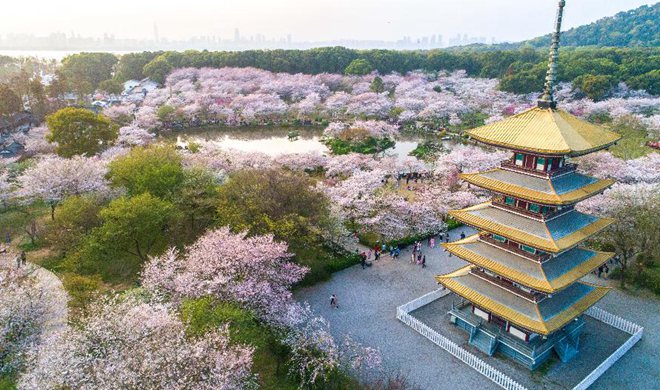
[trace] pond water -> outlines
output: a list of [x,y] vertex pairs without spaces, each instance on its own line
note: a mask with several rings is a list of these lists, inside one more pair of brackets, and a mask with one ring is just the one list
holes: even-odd
[[[272,156],[294,153],[308,153],[313,152],[325,154],[329,152],[328,148],[321,142],[322,130],[306,128],[247,128],[235,129],[217,128],[219,129],[188,130],[174,133],[173,136],[179,135],[191,140],[200,140],[214,142],[222,148],[251,152],[260,152]],[[397,139],[394,147],[389,149],[384,153],[403,159],[416,148],[421,138],[407,138]],[[294,140],[290,140],[288,134],[294,130],[300,135]]]

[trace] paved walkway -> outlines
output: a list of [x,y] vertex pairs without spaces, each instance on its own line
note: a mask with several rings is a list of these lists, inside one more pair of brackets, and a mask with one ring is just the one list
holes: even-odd
[[[328,320],[335,336],[350,334],[357,340],[367,345],[380,349],[386,371],[402,373],[423,389],[496,389],[496,385],[396,319],[396,307],[439,287],[432,276],[451,271],[467,263],[453,256],[449,258],[440,246],[430,250],[425,244],[423,249],[427,257],[427,269],[410,263],[410,249],[403,251],[399,260],[393,260],[386,256],[375,262],[373,266],[364,270],[358,265],[335,274],[331,280],[297,291],[295,298],[309,302],[313,309]],[[598,306],[646,327],[643,339],[593,385],[593,389],[619,389],[652,388],[660,375],[659,361],[660,333],[660,302],[655,298],[636,297],[614,290]],[[330,294],[338,294],[340,309],[331,309],[329,305]],[[473,230],[458,228],[451,233],[451,240],[456,240],[461,231],[471,235]],[[439,317],[437,321],[447,321],[447,317]]]
[[[46,326],[45,333],[49,334],[63,330],[66,326],[68,313],[68,295],[65,290],[60,279],[52,272],[32,263],[29,262],[22,267],[27,267],[30,272],[34,275],[37,281],[35,287],[42,290],[47,297],[49,301],[55,304],[49,308],[46,314]],[[6,256],[0,255],[0,268],[16,267],[16,263],[14,259],[7,259]]]

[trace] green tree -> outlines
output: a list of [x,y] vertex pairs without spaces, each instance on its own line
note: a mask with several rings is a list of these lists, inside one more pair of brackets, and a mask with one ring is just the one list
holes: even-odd
[[140,80],[145,77],[143,70],[146,64],[153,60],[157,56],[161,54],[161,52],[142,52],[140,53],[129,53],[121,55],[118,63],[116,67],[115,77],[118,81],[123,82],[129,80]]
[[372,80],[372,82],[370,85],[370,89],[372,92],[381,93],[385,91],[385,89],[383,81],[381,77],[377,76]]
[[189,225],[189,237],[194,237],[203,231],[212,224],[218,199],[218,191],[219,187],[214,176],[209,171],[199,168],[195,168],[184,171],[183,180],[177,194],[174,198],[174,202]]
[[19,96],[11,89],[7,85],[0,84],[0,117],[10,115],[21,111],[22,107],[22,102]]
[[361,58],[353,60],[345,69],[344,73],[348,75],[365,75],[370,73],[373,71],[373,67],[369,61],[365,59]]
[[645,90],[649,93],[655,95],[660,95],[660,69],[655,69],[648,72],[638,76],[631,78],[628,82],[629,86],[634,89],[641,89]]
[[107,93],[114,94],[120,94],[123,90],[123,84],[116,79],[107,79],[99,83],[98,89]]
[[590,98],[596,101],[601,100],[609,94],[615,83],[613,76],[599,75],[586,74],[577,77],[573,81],[573,86],[580,89],[583,92]]
[[129,196],[135,196],[147,192],[153,195],[164,199],[171,198],[178,190],[184,179],[184,173],[180,157],[172,147],[164,146],[152,146],[150,147],[138,147],[133,149],[127,154],[114,160],[110,163],[108,177],[114,187],[125,187]]
[[80,242],[90,233],[92,229],[100,225],[100,220],[99,213],[101,209],[101,200],[95,196],[87,195],[80,196],[70,196],[60,203],[54,220],[50,222],[47,226],[45,237],[52,249],[65,255],[68,252],[77,247]]
[[61,156],[66,157],[71,157],[75,155],[93,155],[103,150],[115,140],[118,136],[118,131],[109,118],[86,109],[69,107],[57,111],[46,118],[47,124],[50,131],[47,137],[49,142],[57,142],[56,153]]
[[164,83],[166,78],[173,69],[172,65],[169,63],[165,57],[161,55],[157,57],[153,60],[144,66],[143,73],[152,80],[162,84]]
[[77,268],[79,272],[95,274],[99,273],[106,280],[119,280],[132,279],[136,277],[143,262],[147,260],[149,255],[157,255],[168,247],[172,233],[172,227],[177,225],[178,215],[173,205],[150,194],[146,193],[133,197],[122,197],[114,200],[99,213],[102,224],[91,232],[77,253],[67,260],[68,264]]
[[113,73],[113,69],[118,60],[114,54],[108,53],[79,53],[67,56],[62,61],[61,73],[64,77],[71,88],[80,94],[85,94],[93,92],[103,80],[111,79]]
[[236,231],[248,230],[250,234],[260,234],[273,233],[277,238],[290,242],[302,243],[306,240],[311,239],[327,221],[329,215],[328,200],[312,187],[313,183],[307,176],[281,170],[244,170],[231,175],[228,182],[220,188],[218,196],[217,219],[220,224],[229,226]]

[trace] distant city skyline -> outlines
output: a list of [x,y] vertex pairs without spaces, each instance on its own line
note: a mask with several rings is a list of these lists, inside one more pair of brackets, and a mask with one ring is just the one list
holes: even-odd
[[[3,6],[3,23],[0,27],[0,49],[90,49],[100,45],[107,50],[160,49],[192,49],[303,48],[322,45],[340,45],[359,48],[380,47],[405,49],[442,47],[477,43],[514,42],[546,34],[551,31],[557,0],[503,0],[499,1],[465,0],[458,2],[446,0],[409,0],[405,1],[383,0],[318,0],[232,0],[228,1],[188,0],[184,3],[149,0],[118,0],[96,7],[83,0],[68,0],[65,8],[58,2],[37,0],[30,2],[14,2]],[[600,0],[568,0],[563,29],[586,24],[606,16],[655,2],[640,0],[615,0],[604,2]]]

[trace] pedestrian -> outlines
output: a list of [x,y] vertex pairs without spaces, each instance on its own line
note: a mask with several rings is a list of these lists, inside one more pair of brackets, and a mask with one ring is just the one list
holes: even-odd
[[599,278],[600,278],[603,271],[603,266],[599,266],[601,267],[598,267],[597,276]]
[[417,264],[420,265],[421,265],[422,261],[422,256],[421,251],[418,255],[417,260]]
[[426,259],[425,254],[422,258],[422,268],[426,268]]
[[22,251],[20,255],[21,264],[24,265],[26,265],[27,260],[26,253],[25,251]]
[[376,251],[374,255],[375,256],[374,260],[378,260],[380,256],[381,251],[380,253],[380,251]]
[[439,236],[439,241],[441,241],[445,238],[444,237],[443,233],[440,233]]
[[414,251],[411,255],[411,264],[414,264],[415,263],[416,255]]
[[382,247],[382,248],[381,252],[386,253],[387,251],[387,244],[383,244]]
[[21,260],[20,256],[17,256],[16,259],[17,268],[20,268],[21,264]]
[[330,304],[331,308],[339,308],[338,302],[337,298],[335,294],[332,294],[330,300]]
[[369,249],[367,257],[368,260],[371,260],[372,255],[373,251],[372,249]]
[[436,239],[432,238],[430,240],[430,247],[433,248],[435,247],[435,240]]
[[445,238],[445,242],[448,243],[449,241],[449,235],[448,232]]
[[361,263],[362,269],[365,269],[366,264],[366,260],[364,256],[360,256],[361,258]]
[[417,251],[417,244],[415,243],[414,242],[412,250],[413,256],[415,256]]
[[428,240],[427,244],[429,248],[430,246],[431,248],[431,243],[432,237],[429,237]]
[[461,239],[465,239],[466,237],[465,233],[463,232],[461,232],[460,237]]

